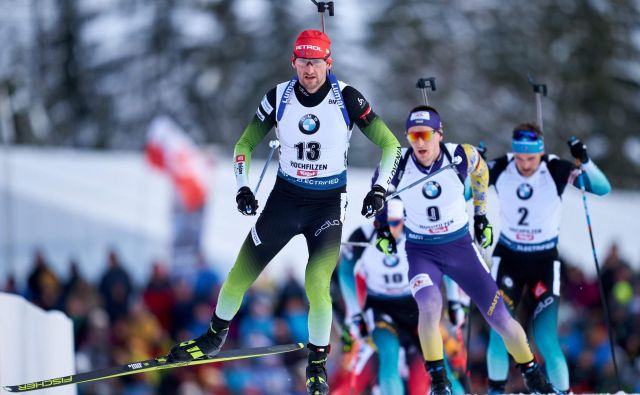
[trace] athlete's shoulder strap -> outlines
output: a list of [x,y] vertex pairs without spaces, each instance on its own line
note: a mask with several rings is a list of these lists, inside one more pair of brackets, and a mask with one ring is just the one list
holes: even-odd
[[391,184],[397,187],[401,180],[405,170],[406,166],[411,155],[413,151],[411,147],[407,148],[402,148],[402,154],[396,170],[396,173],[393,178]]
[[513,154],[508,154],[486,162],[489,170],[489,185],[495,185],[499,177],[513,160]]
[[[455,149],[460,145],[458,144],[447,144],[440,142],[440,148],[444,155],[450,163],[453,163],[452,157],[452,153],[448,150],[451,146],[455,153]],[[456,165],[454,165],[452,168],[463,185],[465,184],[466,175],[461,175]]]
[[279,102],[276,120],[279,122],[282,118],[285,108],[289,101],[289,98],[293,92],[293,88],[295,84],[298,80],[298,76],[294,76],[288,83],[284,90]]
[[549,154],[551,155],[544,155],[543,159],[556,186],[558,196],[562,196],[563,194],[572,172],[575,168],[574,164],[566,160],[560,158],[555,155]]
[[343,116],[345,122],[348,128],[349,128],[351,124],[350,120],[344,101],[342,94],[342,89],[345,84],[341,84],[336,77],[332,74],[328,74],[327,77],[330,83],[332,92],[336,101],[336,103],[339,107]]

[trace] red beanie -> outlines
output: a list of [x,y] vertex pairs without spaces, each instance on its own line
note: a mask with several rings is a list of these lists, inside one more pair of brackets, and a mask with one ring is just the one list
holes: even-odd
[[323,59],[328,59],[330,55],[330,46],[331,42],[328,36],[324,33],[318,30],[306,30],[301,32],[295,42],[293,54],[294,58],[303,58],[312,59],[316,58]]

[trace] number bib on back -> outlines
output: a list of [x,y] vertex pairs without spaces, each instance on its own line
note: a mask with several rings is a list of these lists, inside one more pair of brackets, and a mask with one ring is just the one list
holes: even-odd
[[515,161],[511,161],[497,179],[495,185],[500,200],[501,232],[499,242],[512,250],[524,252],[531,252],[547,250],[555,247],[558,240],[562,205],[556,186],[545,161],[541,162],[539,167],[531,177],[522,177],[516,167]]
[[[351,132],[345,121],[340,105],[343,105],[341,96],[338,100],[334,92],[330,91],[319,105],[312,107],[305,107],[297,99],[291,82],[278,84],[276,92],[276,111],[280,119],[277,123],[277,134],[280,144],[279,176],[299,186],[310,189],[333,189],[346,184],[346,160]],[[286,103],[284,110],[280,110],[283,99]],[[339,82],[340,91],[347,85]]]
[[397,254],[391,255],[385,255],[376,249],[373,245],[366,248],[356,265],[355,270],[363,274],[366,278],[367,294],[378,297],[394,298],[407,296],[411,295],[409,284],[408,273],[409,268],[405,248],[405,240],[404,238],[398,242],[397,249]]
[[[468,232],[468,215],[466,211],[466,203],[464,197],[464,186],[453,169],[448,169],[430,178],[425,182],[402,192],[400,196],[405,205],[406,215],[405,226],[408,240],[412,242],[435,243],[441,243],[456,239],[462,236],[464,232]],[[412,155],[407,162],[403,176],[397,188],[399,190],[408,185],[427,175],[416,164]],[[455,152],[456,144],[446,144],[446,149],[451,153]],[[451,163],[444,154],[442,166]]]

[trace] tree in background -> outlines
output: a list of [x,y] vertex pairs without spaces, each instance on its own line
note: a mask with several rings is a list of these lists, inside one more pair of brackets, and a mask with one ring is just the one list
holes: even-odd
[[576,135],[586,140],[595,158],[601,158],[602,167],[619,186],[638,187],[640,174],[640,139],[636,138],[640,100],[640,77],[632,72],[640,66],[640,43],[635,22],[640,16],[640,6],[634,1],[606,2],[584,2],[569,0],[561,2],[525,3],[484,2],[471,4],[427,3],[408,0],[381,3],[381,10],[372,17],[372,34],[367,41],[389,64],[378,68],[378,80],[385,80],[389,83],[376,85],[377,103],[382,96],[387,98],[390,123],[397,126],[408,109],[421,100],[413,84],[418,77],[437,76],[438,90],[431,99],[449,119],[444,128],[453,140],[468,139],[485,142],[499,150],[508,149],[509,127],[520,119],[535,119],[534,97],[526,79],[528,73],[548,84],[550,92],[544,103],[545,129],[549,137],[548,150],[561,153],[566,151],[565,143],[569,136]]
[[[375,2],[336,3],[336,16],[325,21],[337,56],[336,75],[350,77],[378,106],[376,110],[388,120],[392,130],[400,130],[407,111],[422,100],[413,83],[420,77],[437,76],[438,91],[429,97],[449,120],[444,128],[452,141],[485,141],[492,150],[507,150],[509,126],[523,119],[535,119],[534,98],[525,76],[529,74],[550,87],[543,105],[548,149],[563,154],[567,137],[574,134],[582,138],[617,187],[640,187],[640,139],[636,130],[640,120],[640,45],[637,23],[640,18],[640,5],[634,0],[601,1],[485,2],[422,2],[414,0],[383,0]],[[172,115],[198,143],[218,143],[230,148],[271,82],[288,79],[289,48],[297,30],[320,25],[314,5],[307,1],[213,0],[110,0],[99,2],[84,0],[30,1],[2,0],[3,6],[0,27],[0,88],[11,98],[16,134],[13,141],[92,148],[142,149],[146,125],[159,112]],[[371,165],[374,161],[360,136],[354,136],[349,158],[352,164]]]

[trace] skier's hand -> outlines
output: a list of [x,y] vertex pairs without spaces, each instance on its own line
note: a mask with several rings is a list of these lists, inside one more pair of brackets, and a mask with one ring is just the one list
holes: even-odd
[[236,197],[237,206],[238,210],[244,215],[256,215],[258,207],[258,202],[249,187],[244,186],[238,190]]
[[474,231],[475,237],[479,244],[484,248],[490,247],[493,243],[493,230],[492,226],[489,222],[485,215],[474,215]]
[[363,201],[363,206],[361,212],[361,214],[367,218],[371,218],[376,215],[383,210],[385,203],[385,199],[386,189],[376,183],[372,188],[370,192],[366,195]]
[[377,231],[376,248],[382,252],[386,255],[391,255],[397,253],[397,248],[396,241],[393,235],[390,230],[389,225],[385,225],[377,228],[376,233]]
[[586,145],[580,140],[574,137],[573,137],[566,143],[568,143],[570,150],[572,156],[576,159],[578,159],[583,165],[589,161],[589,157],[587,152]]
[[355,336],[360,339],[365,338],[369,335],[369,333],[365,317],[361,312],[352,316],[351,323],[351,333]]
[[455,301],[448,301],[448,310],[449,320],[452,325],[456,330],[460,328],[464,323],[466,319],[466,312],[461,302]]

